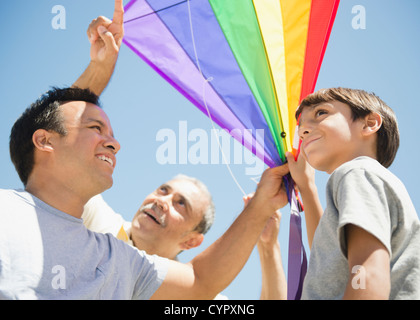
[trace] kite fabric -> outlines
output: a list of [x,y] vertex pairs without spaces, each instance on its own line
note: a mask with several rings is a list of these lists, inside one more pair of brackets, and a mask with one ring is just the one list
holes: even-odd
[[[295,135],[296,127],[295,112],[302,99],[314,91],[340,0],[142,0],[132,0],[125,6],[124,23],[125,33],[123,42],[202,112],[271,168],[286,163],[285,152],[298,152]],[[300,214],[302,210],[293,181],[289,174],[285,179],[291,208],[290,223],[288,269],[288,299],[300,299],[303,280],[306,272],[307,259],[302,241],[301,218]]]

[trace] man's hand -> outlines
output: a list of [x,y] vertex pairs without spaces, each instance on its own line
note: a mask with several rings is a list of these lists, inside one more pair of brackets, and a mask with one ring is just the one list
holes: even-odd
[[84,89],[89,89],[99,96],[108,84],[114,71],[114,70],[124,35],[123,20],[124,11],[123,6],[123,0],[115,0],[115,7],[112,21],[105,17],[101,16],[93,20],[89,26],[87,32],[88,37],[91,44],[90,55],[91,60],[89,65],[83,73],[72,86]]
[[109,65],[114,66],[117,60],[119,50],[121,46],[124,34],[123,21],[124,10],[123,8],[123,0],[115,0],[115,7],[112,21],[105,17],[101,16],[93,20],[89,26],[87,32],[88,37],[91,44],[90,56],[92,61]]
[[289,172],[288,163],[278,167],[272,168],[265,170],[258,185],[257,189],[255,193],[249,204],[257,208],[264,209],[264,212],[271,216],[277,210],[283,207],[288,203],[288,199],[286,189],[285,189],[283,177]]

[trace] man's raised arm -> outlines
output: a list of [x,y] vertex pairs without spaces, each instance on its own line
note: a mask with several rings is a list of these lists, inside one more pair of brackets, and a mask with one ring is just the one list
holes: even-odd
[[123,0],[115,0],[115,7],[112,21],[105,17],[101,16],[93,20],[89,26],[87,33],[91,45],[90,54],[91,61],[86,69],[83,73],[72,86],[84,89],[89,89],[99,96],[103,91],[109,82],[115,67],[124,34],[123,21],[124,10],[123,5]]
[[263,175],[254,196],[244,210],[225,233],[209,247],[187,264],[183,264],[176,261],[170,261],[170,266],[166,277],[162,284],[152,297],[154,299],[212,299],[220,292],[225,289],[243,268],[260,236],[268,220],[276,210],[287,204],[287,195],[283,185],[283,176],[289,171],[287,165],[266,170]]

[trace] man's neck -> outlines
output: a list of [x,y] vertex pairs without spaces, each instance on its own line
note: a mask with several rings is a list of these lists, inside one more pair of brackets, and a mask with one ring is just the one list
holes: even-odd
[[89,197],[82,197],[73,190],[63,185],[58,184],[51,181],[45,182],[29,180],[26,186],[25,190],[38,198],[49,205],[59,210],[72,216],[77,218],[81,218],[83,212],[84,206],[89,199]]
[[152,245],[150,246],[147,245],[147,241],[142,241],[141,239],[135,238],[132,237],[131,229],[128,230],[128,235],[133,244],[133,246],[140,250],[142,250],[146,252],[146,253],[150,255],[155,255],[153,254],[172,260],[177,260],[177,255],[172,255],[159,249]]

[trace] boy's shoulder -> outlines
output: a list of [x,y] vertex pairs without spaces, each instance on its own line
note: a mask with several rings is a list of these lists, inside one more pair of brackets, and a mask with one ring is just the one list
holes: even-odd
[[395,183],[399,184],[401,183],[399,179],[393,173],[383,166],[376,160],[370,157],[365,156],[361,156],[354,159],[343,164],[334,171],[331,176],[331,180],[339,180],[350,173],[363,176],[375,176],[382,180],[387,181],[391,183]]
[[405,203],[406,206],[410,206],[410,211],[415,211],[410,196],[403,183],[399,178],[373,158],[362,156],[345,163],[336,169],[330,177],[327,186],[329,193],[337,196],[337,192],[341,192],[355,194],[360,194],[362,193],[368,197],[375,194],[381,193],[399,203]]

